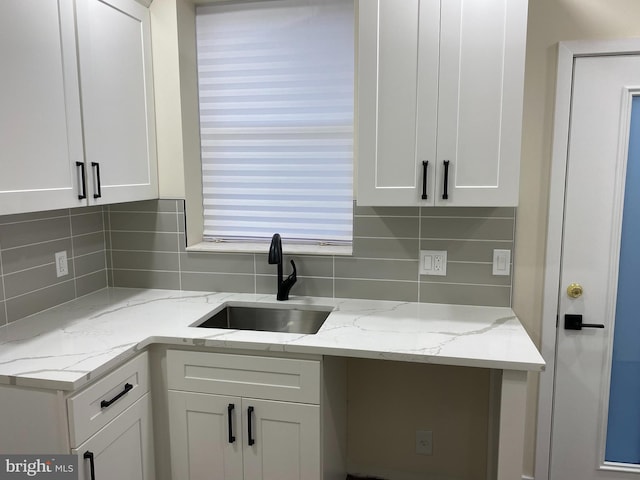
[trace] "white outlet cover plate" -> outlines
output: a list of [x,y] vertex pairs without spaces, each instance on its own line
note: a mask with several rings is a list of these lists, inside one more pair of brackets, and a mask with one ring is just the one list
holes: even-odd
[[423,275],[446,276],[447,258],[447,251],[441,251],[421,250],[420,255],[419,274]]
[[419,430],[415,432],[416,434],[415,444],[416,454],[425,455],[433,455],[433,431]]
[[61,277],[68,274],[68,265],[67,254],[66,249],[65,251],[57,252],[55,253],[55,257],[56,271],[57,277]]

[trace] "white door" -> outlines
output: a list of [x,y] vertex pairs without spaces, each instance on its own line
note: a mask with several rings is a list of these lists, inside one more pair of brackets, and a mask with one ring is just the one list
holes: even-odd
[[237,480],[243,478],[242,457],[242,434],[240,418],[240,398],[170,390],[169,395],[170,438],[171,450],[172,478],[176,480]]
[[[635,251],[640,241],[640,55],[576,57],[574,69],[565,202],[564,232],[559,293],[556,369],[551,456],[551,480],[585,480],[640,479],[640,325],[635,298],[640,276],[640,255]],[[565,322],[580,322],[594,326],[577,330],[565,329]]]
[[152,429],[150,400],[149,393],[145,395],[92,437],[71,453],[79,455],[79,480],[111,480],[116,479],[139,480],[154,480],[155,474],[152,441],[153,436]]
[[146,199],[157,197],[157,177],[151,60],[150,18],[148,9],[134,0],[76,0],[79,61],[86,162],[90,204],[110,203]]
[[243,425],[245,436],[243,443],[244,475],[245,480],[321,480],[320,409],[319,405],[312,405],[242,398]]

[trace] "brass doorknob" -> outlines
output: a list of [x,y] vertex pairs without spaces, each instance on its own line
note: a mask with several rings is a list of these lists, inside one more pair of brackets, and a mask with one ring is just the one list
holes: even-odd
[[583,288],[580,284],[576,283],[571,283],[567,288],[567,295],[572,298],[578,298],[582,296],[583,292]]

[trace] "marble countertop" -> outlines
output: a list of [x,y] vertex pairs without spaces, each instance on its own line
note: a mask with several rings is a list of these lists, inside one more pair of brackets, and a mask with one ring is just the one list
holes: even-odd
[[[544,360],[510,308],[303,297],[292,297],[288,302],[277,302],[274,295],[238,294],[116,288],[108,288],[0,328],[0,383],[52,389],[74,390],[111,369],[140,350],[155,343],[277,352],[327,355],[514,370],[540,371],[544,369]],[[307,307],[333,310],[318,333],[314,335],[200,328],[191,327],[225,304],[248,304],[269,304],[287,308]]]

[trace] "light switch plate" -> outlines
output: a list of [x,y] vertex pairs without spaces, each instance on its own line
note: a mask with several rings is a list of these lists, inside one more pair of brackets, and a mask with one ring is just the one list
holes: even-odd
[[498,276],[506,276],[510,275],[511,250],[493,249],[493,267],[492,274]]
[[447,251],[442,251],[420,250],[420,264],[419,273],[422,275],[446,276],[447,258]]

